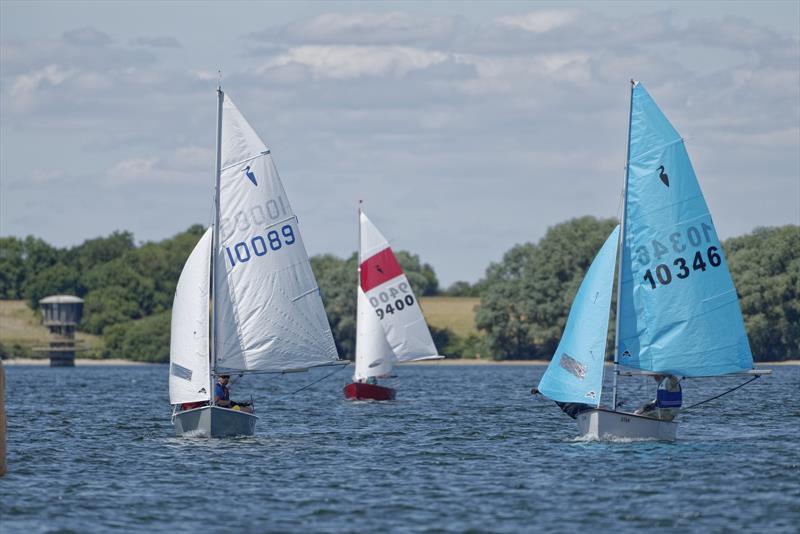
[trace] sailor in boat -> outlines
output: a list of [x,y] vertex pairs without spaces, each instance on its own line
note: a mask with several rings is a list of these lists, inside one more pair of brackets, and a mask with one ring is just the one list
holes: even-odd
[[[587,404],[554,401],[561,410],[571,418],[576,419],[579,414],[585,411],[596,409],[595,407]],[[531,389],[531,394],[536,395],[541,394],[537,387]]]
[[666,421],[673,421],[678,414],[682,405],[682,392],[679,379],[673,375],[654,375],[654,379],[658,384],[655,399],[647,403],[634,412],[635,414],[647,416]]
[[230,375],[219,375],[217,384],[215,386],[215,405],[231,409],[252,413],[253,411],[250,403],[240,402],[234,402],[230,400],[230,391],[228,385],[230,381]]
[[377,378],[373,376],[371,376],[366,379],[366,383],[370,385],[377,385]]

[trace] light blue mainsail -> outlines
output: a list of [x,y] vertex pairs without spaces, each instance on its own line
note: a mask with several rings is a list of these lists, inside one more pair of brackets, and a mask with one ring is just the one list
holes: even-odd
[[682,376],[713,376],[753,369],[753,362],[736,293],[717,234],[682,139],[641,84],[636,83],[632,90],[628,171],[621,271],[618,362],[624,366]]
[[619,232],[618,225],[607,239],[590,266],[573,301],[566,326],[557,349],[538,387],[539,391],[550,399],[561,402],[575,402],[596,405],[600,403],[610,307],[615,270]]

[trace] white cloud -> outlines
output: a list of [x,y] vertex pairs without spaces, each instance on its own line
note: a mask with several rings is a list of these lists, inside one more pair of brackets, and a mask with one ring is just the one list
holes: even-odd
[[444,62],[448,59],[448,55],[438,51],[429,51],[411,47],[393,46],[355,46],[351,45],[321,46],[310,45],[293,48],[271,60],[266,64],[266,69],[294,64],[299,64],[308,67],[315,78],[349,79],[365,76],[402,76],[414,70],[423,69]]
[[177,184],[203,184],[205,179],[209,174],[209,169],[214,160],[214,152],[210,149],[195,147],[185,147],[175,150],[172,154],[162,157],[140,158],[132,158],[120,161],[115,164],[103,175],[102,182],[108,186],[116,186],[137,183],[160,184],[164,185]]
[[458,18],[453,16],[433,16],[419,17],[403,12],[393,11],[391,12],[352,12],[348,13],[336,12],[326,13],[292,22],[282,27],[274,27],[252,34],[251,38],[262,43],[283,44],[395,44],[412,43],[417,44],[440,42],[452,36],[458,25]]
[[518,15],[498,17],[496,20],[499,24],[529,32],[538,34],[545,33],[557,28],[565,26],[575,21],[578,16],[578,12],[574,10],[540,10]]
[[10,102],[10,111],[21,113],[30,110],[35,104],[39,91],[45,86],[52,87],[60,85],[76,73],[75,69],[66,69],[58,65],[48,65],[46,67],[24,74],[15,77],[9,90]]
[[[304,223],[303,230],[310,252],[350,253],[353,227],[343,213],[355,198],[367,198],[377,217],[404,222],[386,226],[389,232],[407,237],[401,244],[434,264],[444,283],[456,278],[477,279],[487,264],[516,242],[538,238],[547,226],[581,214],[615,215],[625,156],[629,77],[639,77],[679,131],[693,140],[689,148],[709,201],[726,207],[713,213],[722,236],[743,232],[759,224],[779,224],[798,212],[800,81],[797,32],[777,33],[752,20],[731,21],[720,15],[702,22],[689,10],[642,7],[636,11],[593,7],[510,14],[503,3],[482,5],[483,23],[462,18],[458,3],[388,13],[380,2],[348,14],[345,7],[321,5],[338,13],[322,13],[257,32],[263,21],[275,20],[273,6],[253,3],[246,19],[221,37],[211,16],[197,17],[197,26],[170,26],[169,35],[185,44],[183,50],[158,48],[160,38],[107,30],[100,20],[91,21],[105,31],[55,32],[53,38],[3,40],[1,48],[3,179],[17,187],[0,198],[6,233],[33,233],[62,244],[85,237],[25,216],[22,207],[49,200],[58,207],[102,194],[107,210],[73,213],[85,228],[124,228],[154,240],[204,218],[211,196],[217,67],[223,68],[223,84],[274,153],[289,196]],[[761,204],[779,206],[770,210],[752,210],[753,198],[739,192],[757,176]],[[147,217],[124,210],[132,194],[151,210]],[[437,239],[430,243],[430,227],[437,227]],[[441,241],[465,245],[441,248]]]

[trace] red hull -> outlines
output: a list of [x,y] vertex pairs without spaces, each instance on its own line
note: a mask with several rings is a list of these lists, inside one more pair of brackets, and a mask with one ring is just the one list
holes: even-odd
[[395,396],[395,390],[391,388],[359,382],[355,382],[347,385],[344,389],[345,398],[351,400],[374,400],[381,401],[394,400]]

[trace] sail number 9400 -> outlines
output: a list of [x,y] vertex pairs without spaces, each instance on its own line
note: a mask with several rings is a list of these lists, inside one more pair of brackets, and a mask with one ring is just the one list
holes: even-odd
[[376,313],[381,320],[388,314],[392,315],[406,308],[414,305],[415,301],[413,294],[411,294],[409,286],[407,282],[403,281],[395,286],[391,286],[369,297],[370,302],[375,309]]
[[[684,279],[688,277],[692,271],[705,271],[708,266],[712,267],[717,267],[721,265],[722,259],[716,246],[708,247],[704,258],[702,251],[696,251],[691,263],[691,270],[689,264],[685,258],[681,257],[676,258],[672,263],[673,267],[676,267],[675,276],[679,279]],[[664,286],[670,284],[673,279],[673,272],[667,264],[658,264],[652,272],[649,268],[644,275],[644,281],[649,282],[652,289],[654,289],[660,285]]]

